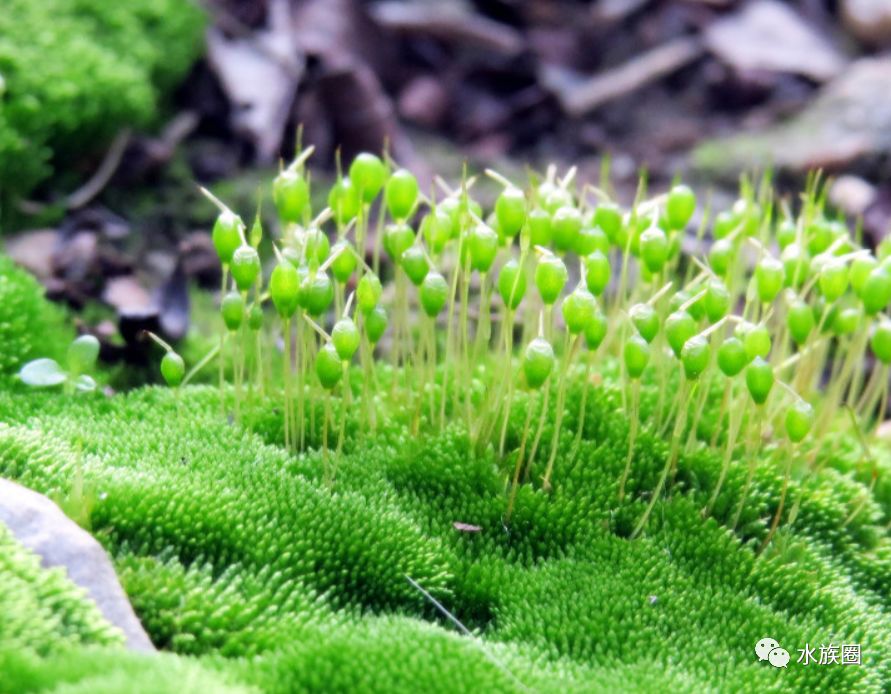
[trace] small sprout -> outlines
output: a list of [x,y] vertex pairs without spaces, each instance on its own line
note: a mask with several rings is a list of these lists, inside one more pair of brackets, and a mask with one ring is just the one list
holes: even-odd
[[561,293],[568,279],[568,271],[561,259],[547,252],[539,261],[535,269],[534,280],[543,301],[548,306],[553,305]]
[[434,270],[429,272],[423,280],[420,289],[420,303],[426,315],[432,318],[436,317],[442,310],[447,302],[449,291],[448,283],[440,273]]
[[772,367],[762,357],[758,356],[747,366],[745,376],[746,384],[753,401],[758,405],[762,405],[766,402],[774,383],[774,375]]
[[430,265],[422,248],[415,244],[404,251],[400,258],[400,265],[414,286],[420,286],[430,269]]
[[647,343],[651,343],[655,338],[658,333],[660,326],[660,322],[659,317],[655,309],[649,303],[637,303],[630,309],[629,314],[632,322],[639,333]]
[[298,223],[307,214],[310,201],[309,186],[307,181],[302,172],[289,169],[285,169],[274,179],[272,187],[274,204],[281,220],[288,223]]
[[331,250],[331,256],[333,260],[330,265],[331,273],[335,280],[341,284],[346,284],[356,269],[358,264],[358,258],[351,244],[347,240],[342,240],[337,242]]
[[360,193],[361,199],[364,203],[372,202],[384,186],[387,176],[387,168],[380,158],[370,153],[364,152],[357,155],[351,164],[349,170],[349,178]]
[[53,358],[40,358],[26,363],[19,372],[18,377],[25,384],[32,387],[49,387],[64,384],[67,392],[73,390],[88,392],[96,389],[96,381],[84,372],[94,367],[98,357],[100,344],[93,335],[84,335],[75,339],[69,346],[66,357],[68,369],[67,373]]
[[648,343],[639,335],[632,335],[625,343],[623,350],[623,355],[625,367],[629,377],[636,380],[641,377],[649,361],[650,353],[650,348]]
[[562,206],[554,212],[551,225],[553,243],[555,248],[561,252],[566,252],[572,250],[576,244],[577,237],[582,227],[582,217],[578,210],[570,206]]
[[167,351],[161,361],[160,366],[161,373],[168,387],[175,388],[181,384],[185,375],[185,364],[181,356],[173,351]]
[[687,186],[683,184],[677,184],[669,191],[666,202],[666,216],[672,230],[680,230],[685,228],[691,219],[696,207],[696,197],[693,191]]
[[800,443],[808,434],[813,426],[814,416],[813,409],[809,403],[799,398],[787,409],[784,421],[786,433],[789,439],[792,443]]
[[413,211],[418,195],[418,182],[414,175],[405,169],[399,169],[391,175],[385,186],[385,202],[392,219],[399,221],[405,221]]
[[536,245],[544,247],[550,246],[553,237],[551,216],[544,209],[535,209],[530,212],[528,216],[528,222],[531,245]]
[[556,360],[552,346],[547,340],[540,336],[533,339],[528,345],[524,353],[523,364],[523,369],[527,384],[532,389],[538,389],[545,383],[553,370]]
[[806,343],[808,338],[815,327],[815,322],[813,310],[807,303],[797,298],[792,304],[787,311],[787,326],[794,342],[800,346]]
[[234,281],[239,290],[246,293],[255,283],[261,271],[261,265],[259,256],[255,248],[248,245],[242,244],[237,248],[232,257],[230,266],[230,270]]
[[785,269],[782,262],[769,256],[762,259],[757,265],[755,269],[755,278],[758,295],[762,303],[770,303],[775,299],[784,286],[785,274]]
[[577,335],[583,332],[594,319],[598,309],[595,296],[582,286],[579,286],[563,300],[562,313],[567,328],[572,335]]
[[746,367],[750,360],[745,348],[741,340],[735,336],[731,336],[724,340],[717,352],[717,363],[721,371],[726,377],[731,378],[737,375]]
[[357,305],[360,312],[366,315],[373,311],[378,306],[382,293],[382,286],[379,277],[372,273],[366,273],[359,281],[356,290]]
[[699,378],[708,366],[710,359],[710,348],[707,339],[701,335],[695,335],[686,341],[681,351],[680,355],[684,370],[685,375],[688,380],[695,380]]
[[230,291],[223,299],[221,305],[221,314],[224,322],[227,328],[230,332],[234,332],[238,331],[244,321],[245,311],[245,303],[242,295],[235,291]]
[[516,187],[510,186],[504,189],[497,199],[495,205],[495,213],[500,231],[505,237],[512,238],[519,233],[526,221],[526,199],[524,193]]
[[355,324],[351,318],[347,317],[343,317],[335,323],[331,333],[331,341],[337,354],[342,361],[350,361],[358,349],[361,341],[359,332]]
[[343,361],[332,343],[327,343],[320,348],[316,356],[315,367],[316,373],[323,388],[327,390],[332,390],[340,380],[343,374]]
[[415,242],[415,233],[408,224],[400,222],[388,225],[385,229],[383,239],[383,248],[396,263],[405,251],[412,247]]
[[651,225],[640,236],[640,254],[647,269],[654,274],[661,272],[668,258],[669,248],[669,244],[665,232],[656,225]]
[[669,315],[665,322],[665,332],[668,342],[676,357],[680,358],[684,345],[697,331],[696,320],[686,311],[682,310],[678,310]]
[[498,236],[495,231],[485,224],[476,224],[469,233],[467,240],[467,251],[469,255],[471,268],[481,273],[486,273],[491,268],[498,250]]
[[377,306],[365,315],[364,325],[369,342],[373,345],[377,344],[388,327],[388,319],[387,314],[384,308],[380,306]]
[[526,291],[527,286],[526,275],[519,263],[514,259],[510,259],[501,268],[498,278],[498,290],[505,305],[511,310],[515,310],[521,303]]
[[611,275],[611,269],[607,255],[599,250],[596,250],[585,258],[585,280],[589,291],[596,296],[600,296],[609,284]]

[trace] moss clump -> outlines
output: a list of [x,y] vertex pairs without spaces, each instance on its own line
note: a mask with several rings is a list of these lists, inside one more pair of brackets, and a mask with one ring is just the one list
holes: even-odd
[[0,383],[10,380],[21,365],[34,358],[45,357],[61,359],[72,336],[71,328],[65,323],[63,312],[44,298],[43,288],[31,275],[16,266],[8,257],[0,255]]
[[0,15],[0,72],[6,89],[0,93],[0,188],[7,204],[15,197],[27,194],[58,170],[69,168],[83,155],[97,152],[123,127],[145,127],[156,117],[160,97],[181,78],[198,53],[204,17],[194,4],[180,0],[137,0],[121,3],[98,0],[7,0]]

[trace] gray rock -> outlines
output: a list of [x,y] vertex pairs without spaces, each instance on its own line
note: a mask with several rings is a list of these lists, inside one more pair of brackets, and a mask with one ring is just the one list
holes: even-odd
[[124,633],[127,645],[132,650],[150,652],[155,649],[133,610],[104,549],[94,538],[66,516],[55,503],[42,495],[5,479],[0,479],[0,522],[6,524],[19,542],[39,556],[45,568],[64,567],[71,581],[85,589],[106,619]]

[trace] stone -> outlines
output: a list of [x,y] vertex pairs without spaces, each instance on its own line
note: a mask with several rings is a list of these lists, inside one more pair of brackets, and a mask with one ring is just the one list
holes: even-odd
[[155,648],[144,630],[119,582],[110,560],[101,545],[88,533],[67,517],[57,505],[44,496],[8,480],[0,479],[0,522],[5,524],[20,543],[40,557],[42,566],[46,568],[63,567],[70,580],[84,589],[90,599],[94,601],[105,618],[124,633],[128,649],[144,652],[154,652]]

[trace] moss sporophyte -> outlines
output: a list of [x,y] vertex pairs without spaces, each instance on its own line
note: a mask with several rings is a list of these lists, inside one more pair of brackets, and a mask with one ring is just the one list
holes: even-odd
[[[220,398],[226,404],[229,391],[222,379],[224,357],[232,363],[234,419],[243,425],[244,385],[280,396],[283,444],[293,451],[321,450],[329,481],[339,456],[328,453],[331,426],[337,426],[337,452],[351,439],[378,430],[381,402],[398,403],[414,436],[460,426],[479,455],[494,454],[505,471],[505,523],[509,523],[522,485],[549,492],[560,486],[561,467],[572,464],[586,439],[586,408],[606,373],[616,373],[628,432],[621,475],[615,481],[618,503],[645,502],[629,526],[632,537],[644,532],[656,506],[674,492],[679,459],[715,447],[721,461],[700,512],[712,515],[732,469],[743,467],[743,493],[728,516],[731,527],[743,518],[758,459],[781,446],[784,487],[769,530],[771,538],[789,512],[784,500],[790,476],[812,466],[817,443],[807,440],[815,427],[850,425],[847,410],[868,435],[887,405],[891,322],[884,313],[891,299],[887,257],[860,247],[844,225],[827,219],[821,187],[810,184],[797,217],[768,187],[742,182],[740,198],[730,209],[699,213],[697,238],[714,237],[702,254],[685,254],[680,242],[697,213],[696,195],[683,183],[650,198],[643,180],[634,203],[625,209],[602,187],[576,185],[574,169],[560,179],[554,166],[526,187],[492,170],[484,172],[500,186],[489,214],[473,195],[477,178],[466,175],[453,186],[438,177],[429,195],[422,193],[416,177],[387,158],[361,153],[330,188],[326,209],[313,210],[307,148],[271,182],[279,223],[268,268],[256,252],[264,233],[258,218],[247,237],[242,218],[205,190],[220,211],[212,235],[221,265]],[[657,478],[648,481],[635,476],[640,437],[662,437],[668,442]],[[189,379],[181,360],[167,345],[161,372],[171,387]],[[347,434],[346,407],[361,413],[359,429]],[[870,352],[878,363],[867,380],[861,367]],[[331,421],[335,401],[341,421]]]

